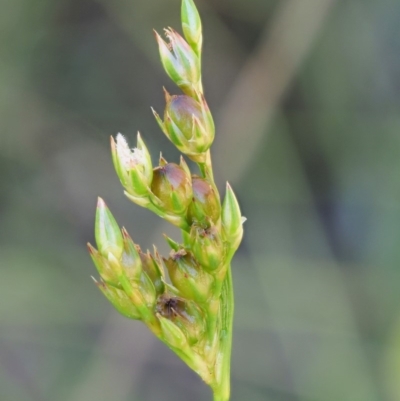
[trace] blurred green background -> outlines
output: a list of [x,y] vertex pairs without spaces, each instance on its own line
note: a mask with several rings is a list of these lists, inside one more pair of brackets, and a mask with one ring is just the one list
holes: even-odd
[[[218,136],[213,151],[219,188],[223,191],[225,179],[232,183],[247,217],[245,239],[233,265],[236,305],[232,375],[232,401],[400,401],[400,4],[399,0],[197,0],[205,28],[204,77],[206,96],[216,119]],[[119,317],[89,278],[96,271],[85,250],[86,241],[92,241],[96,196],[103,196],[121,225],[125,225],[136,242],[149,249],[154,241],[166,252],[161,232],[170,232],[169,226],[124,198],[109,155],[109,135],[123,132],[133,144],[136,131],[140,130],[156,162],[160,149],[169,161],[177,161],[177,153],[159,130],[149,109],[163,110],[162,85],[177,94],[161,67],[151,28],[179,27],[179,0],[1,0],[0,21],[0,401],[164,401],[212,399],[209,389],[139,323]]]

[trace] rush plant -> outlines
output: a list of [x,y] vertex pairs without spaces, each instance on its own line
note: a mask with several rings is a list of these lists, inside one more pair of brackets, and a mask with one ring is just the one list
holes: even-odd
[[215,401],[228,401],[230,396],[230,362],[234,305],[230,263],[243,237],[243,220],[238,203],[229,183],[222,204],[214,181],[210,150],[215,132],[213,119],[204,96],[201,75],[202,29],[200,17],[193,0],[182,0],[181,16],[184,37],[171,28],[165,30],[167,42],[155,31],[164,70],[180,89],[182,94],[172,95],[165,91],[165,110],[162,118],[153,110],[154,115],[162,131],[181,153],[198,165],[199,175],[192,174],[182,155],[179,164],[171,163],[160,157],[159,165],[153,169],[151,156],[139,133],[136,148],[131,149],[126,139],[120,134],[111,139],[111,150],[114,167],[128,198],[133,202],[152,211],[181,230],[182,238],[179,242],[165,236],[171,250],[170,255],[164,259],[154,246],[153,253],[142,251],[124,228],[120,229],[115,219],[102,199],[98,199],[95,222],[95,237],[97,249],[88,244],[89,252],[101,278],[95,282],[99,289],[122,315],[144,322],[154,335],[172,350],[212,388]]

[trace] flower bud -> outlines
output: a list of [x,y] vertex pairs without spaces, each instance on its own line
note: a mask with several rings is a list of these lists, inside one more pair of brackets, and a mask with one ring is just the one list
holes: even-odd
[[166,318],[162,316],[158,315],[161,327],[163,339],[171,346],[175,348],[186,350],[188,346],[187,340],[184,333],[182,331],[178,326]]
[[142,271],[142,261],[137,249],[136,246],[126,230],[123,227],[122,232],[124,240],[124,251],[122,255],[120,263],[123,269],[126,276],[129,280],[139,281],[141,277]]
[[96,243],[100,253],[107,258],[110,252],[116,259],[120,259],[124,249],[123,237],[115,219],[106,205],[103,199],[98,198],[95,221],[95,235]]
[[201,53],[202,41],[202,26],[200,16],[198,11],[193,1],[194,0],[182,0],[181,14],[182,26],[185,38],[196,54],[200,57]]
[[227,182],[226,193],[222,207],[222,224],[226,239],[231,244],[231,248],[235,250],[239,247],[243,234],[243,224],[246,219],[242,217],[239,205],[237,200],[232,189]]
[[118,277],[115,271],[111,267],[108,262],[106,258],[104,258],[89,242],[87,245],[89,253],[95,266],[101,277],[106,283],[112,286],[117,288],[122,289],[122,288],[119,282]]
[[191,177],[183,167],[173,163],[166,163],[162,158],[160,161],[160,166],[154,169],[153,176],[153,180],[151,186],[152,193],[158,198],[160,204],[156,205],[165,212],[181,216],[184,215],[191,200],[192,196]]
[[138,311],[126,294],[125,292],[112,286],[108,285],[104,282],[98,282],[94,279],[93,279],[95,283],[100,290],[116,309],[119,312],[124,316],[133,319],[140,319],[140,315]]
[[140,249],[138,249],[142,264],[143,269],[146,273],[152,282],[158,295],[164,293],[165,288],[163,280],[163,269],[161,264],[159,260],[158,261],[152,256],[150,252],[144,253]]
[[220,235],[215,226],[205,229],[199,226],[193,225],[190,233],[191,245],[191,249],[196,259],[202,267],[208,272],[213,272],[223,265],[225,254],[225,247]]
[[209,181],[198,176],[192,176],[192,182],[193,198],[188,209],[188,220],[190,225],[195,222],[204,225],[209,221],[216,224],[221,214],[221,207],[219,197],[217,192],[213,186]]
[[197,305],[192,301],[188,301],[181,298],[164,294],[158,298],[156,307],[157,313],[171,321],[179,327],[185,335],[190,345],[193,345],[203,338],[205,331],[205,321],[203,313]]
[[117,134],[116,141],[111,137],[111,143],[112,157],[115,169],[120,180],[129,195],[136,197],[146,197],[149,192],[149,188],[151,184],[153,175],[153,169],[150,154],[139,133],[137,134],[137,148],[131,150],[125,138],[121,134]]
[[165,33],[169,41],[168,45],[156,31],[155,33],[156,39],[159,46],[161,60],[165,70],[169,76],[181,89],[185,93],[193,97],[201,88],[201,72],[200,61],[197,55],[185,40],[174,30],[170,28],[165,30]]
[[209,149],[214,139],[215,133],[215,128],[212,116],[203,96],[199,102],[186,95],[170,96],[166,91],[166,105],[163,122],[157,113],[153,110],[156,119],[163,132],[180,151],[196,161],[202,160],[201,157],[204,157],[203,153]]
[[181,295],[186,299],[193,300],[199,303],[203,303],[207,301],[210,295],[213,282],[213,277],[201,269],[201,267],[194,258],[192,254],[183,249],[177,252],[171,252],[170,258],[166,259],[165,263],[167,267],[172,284],[179,290]]
[[157,296],[155,286],[150,278],[145,271],[142,271],[142,273],[140,277],[139,290],[144,300],[147,307],[152,308],[154,307],[156,300]]

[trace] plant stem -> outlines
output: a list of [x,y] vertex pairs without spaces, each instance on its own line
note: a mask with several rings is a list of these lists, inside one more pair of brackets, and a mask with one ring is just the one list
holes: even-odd
[[221,296],[221,320],[220,343],[220,348],[216,364],[216,382],[213,387],[214,393],[214,401],[228,401],[230,397],[230,366],[232,342],[233,319],[234,311],[234,298],[232,280],[231,268],[229,267],[223,286]]

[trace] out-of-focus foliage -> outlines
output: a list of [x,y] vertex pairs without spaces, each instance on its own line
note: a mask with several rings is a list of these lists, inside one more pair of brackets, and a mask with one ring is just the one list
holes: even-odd
[[[290,9],[300,2],[279,0],[198,0],[205,28],[204,78],[207,97],[216,118],[218,151],[214,156],[234,183],[247,218],[245,240],[233,267],[236,290],[236,317],[234,334],[232,400],[260,401],[395,401],[400,399],[400,167],[400,2],[393,0],[305,0],[300,3],[314,11],[302,15]],[[94,270],[85,250],[85,243],[92,240],[96,196],[101,194],[135,239],[145,248],[163,241],[158,219],[124,199],[109,153],[109,135],[121,132],[133,141],[138,128],[154,155],[161,149],[171,162],[177,156],[152,117],[150,106],[163,109],[162,84],[175,93],[159,64],[157,47],[150,29],[179,24],[179,0],[3,0],[0,15],[0,395],[2,401],[204,400],[211,395],[201,381],[140,326],[117,315],[89,279]],[[299,47],[294,39],[285,49],[273,45],[277,35],[290,35],[297,17],[306,33],[325,1],[328,5],[319,27],[308,36],[309,49],[295,66],[293,56]],[[282,74],[288,74],[288,84],[274,103],[265,102],[265,113],[239,114],[252,100],[235,92],[247,78],[256,85],[248,92],[261,100],[264,87],[281,84]],[[217,129],[232,116],[226,114],[235,95],[240,101],[236,111],[248,128],[240,132],[222,132]],[[262,68],[270,53],[264,47],[280,55],[280,68]],[[250,63],[259,63],[260,75],[256,80],[246,76]],[[233,147],[238,135],[245,137],[250,149]]]

